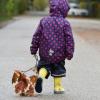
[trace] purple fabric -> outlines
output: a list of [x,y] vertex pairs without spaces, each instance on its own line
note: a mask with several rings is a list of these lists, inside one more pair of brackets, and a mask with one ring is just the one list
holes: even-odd
[[66,19],[65,21],[65,17],[66,17],[69,10],[69,8],[68,1],[64,0],[49,0],[50,6],[50,15],[42,19],[41,20],[39,25],[34,35],[33,34],[32,45],[30,48],[31,52],[31,54],[36,54],[38,49],[39,49],[39,54],[41,59],[48,62],[52,63],[56,63],[66,59],[65,58],[69,59],[70,61],[73,56],[74,50],[74,41],[72,32],[70,24]]

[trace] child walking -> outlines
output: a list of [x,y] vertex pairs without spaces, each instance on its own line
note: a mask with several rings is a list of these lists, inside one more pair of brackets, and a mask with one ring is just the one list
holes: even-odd
[[54,93],[58,94],[63,93],[64,93],[64,89],[61,81],[63,79],[61,78],[66,76],[65,61],[66,57],[69,60],[71,60],[73,56],[74,50],[74,41],[70,24],[65,18],[67,15],[70,8],[67,0],[49,0],[50,11],[50,15],[41,19],[40,22],[40,23],[34,35],[33,34],[32,44],[30,48],[32,56],[33,55],[35,55],[39,48],[39,53],[40,59],[37,67],[39,76],[37,80],[36,87],[35,85],[36,92],[41,93],[42,91],[42,87],[43,79],[48,78],[50,74],[54,79]]

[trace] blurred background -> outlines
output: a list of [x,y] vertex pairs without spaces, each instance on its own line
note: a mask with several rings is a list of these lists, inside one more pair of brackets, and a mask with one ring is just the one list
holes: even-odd
[[[48,0],[0,0],[0,21],[5,20],[17,15],[22,14],[28,11],[34,11],[33,15],[34,14],[35,16],[35,11],[44,11],[46,15],[46,11],[47,13],[49,9],[48,6]],[[72,17],[72,16],[76,17],[77,16],[85,17],[94,18],[100,18],[100,0],[69,0],[71,9],[70,10],[68,15]]]

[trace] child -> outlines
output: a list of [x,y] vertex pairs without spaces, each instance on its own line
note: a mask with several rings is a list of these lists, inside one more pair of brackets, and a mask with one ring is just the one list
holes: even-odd
[[38,70],[39,76],[35,87],[36,91],[36,92],[41,93],[42,91],[42,83],[44,78],[48,78],[49,74],[50,75],[54,77],[54,93],[64,93],[64,89],[61,83],[61,80],[63,76],[64,78],[66,74],[66,70],[64,66],[65,64],[65,59],[71,60],[73,56],[74,50],[74,42],[71,28],[69,23],[65,18],[67,15],[70,8],[69,9],[68,1],[64,0],[49,0],[50,8],[50,15],[42,19],[41,20],[36,32],[35,33],[33,36],[32,42],[32,46],[30,48],[32,56],[36,54],[38,49],[39,49],[39,53],[40,59],[38,66]]

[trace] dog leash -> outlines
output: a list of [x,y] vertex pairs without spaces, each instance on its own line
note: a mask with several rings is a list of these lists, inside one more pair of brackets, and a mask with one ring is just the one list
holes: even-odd
[[23,71],[20,72],[25,73],[32,70],[32,71],[36,73],[37,76],[37,72],[38,60],[38,56],[36,55],[34,55],[34,57],[36,61],[35,67],[32,67],[27,70]]

